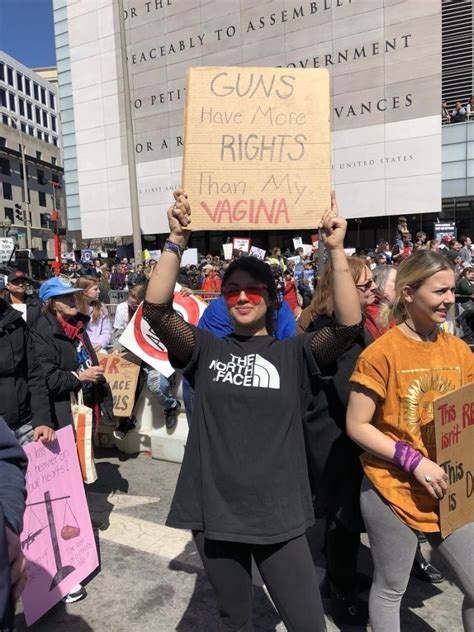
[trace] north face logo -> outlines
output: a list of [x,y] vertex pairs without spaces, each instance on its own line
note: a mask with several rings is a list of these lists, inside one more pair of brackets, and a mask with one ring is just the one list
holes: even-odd
[[209,369],[217,371],[213,380],[214,382],[231,383],[238,386],[276,389],[280,389],[280,376],[275,366],[258,354],[252,354],[243,357],[237,356],[231,354],[231,360],[226,363],[215,360],[211,362]]

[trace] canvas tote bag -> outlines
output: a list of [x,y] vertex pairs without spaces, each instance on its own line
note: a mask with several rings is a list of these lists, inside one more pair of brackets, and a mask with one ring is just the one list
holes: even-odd
[[76,442],[81,470],[84,483],[90,484],[97,480],[97,475],[94,460],[92,434],[93,436],[93,410],[84,405],[82,388],[77,393],[71,392],[71,408],[76,438]]

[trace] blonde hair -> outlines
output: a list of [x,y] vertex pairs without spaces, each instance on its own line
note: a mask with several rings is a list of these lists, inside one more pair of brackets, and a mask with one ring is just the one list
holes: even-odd
[[[76,294],[76,304],[79,312],[88,316],[89,314],[89,305],[84,294],[94,286],[99,286],[99,281],[97,278],[90,276],[82,276],[75,282],[75,287],[84,290]],[[107,312],[101,301],[97,300],[90,303],[92,310],[91,319],[94,324],[96,322]]]
[[[333,298],[333,277],[331,264],[328,264],[323,273],[316,287],[314,295],[310,305],[311,314],[313,319],[320,315],[326,315],[330,316],[334,311]],[[355,284],[365,270],[369,270],[364,260],[358,257],[349,257],[347,263]]]
[[417,250],[410,256],[402,261],[398,268],[395,286],[395,298],[393,303],[387,311],[388,319],[397,323],[401,322],[406,318],[408,314],[403,297],[403,289],[408,286],[414,289],[418,289],[431,277],[435,274],[442,271],[454,271],[452,264],[446,257],[432,250]]

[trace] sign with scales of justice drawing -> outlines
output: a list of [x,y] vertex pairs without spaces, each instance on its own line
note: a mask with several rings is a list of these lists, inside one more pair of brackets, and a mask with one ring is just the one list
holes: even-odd
[[185,142],[183,172],[183,185],[189,196],[192,212],[192,230],[213,230],[315,228],[330,202],[329,74],[327,70],[229,67],[197,67],[188,69],[185,116]]
[[26,479],[27,497],[22,532],[20,537],[22,550],[26,558],[28,580],[22,595],[22,599],[27,626],[31,625],[64,597],[70,590],[93,572],[98,567],[98,556],[80,469],[72,425],[56,431],[56,441],[47,443],[33,442],[23,447],[29,459]]

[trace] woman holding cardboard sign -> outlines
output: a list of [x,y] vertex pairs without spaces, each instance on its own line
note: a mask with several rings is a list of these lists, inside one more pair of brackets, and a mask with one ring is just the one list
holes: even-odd
[[278,297],[269,265],[251,257],[239,259],[230,264],[223,279],[222,290],[234,328],[233,333],[221,339],[188,324],[172,309],[173,291],[182,253],[189,238],[190,210],[186,195],[179,190],[175,194],[176,203],[168,212],[171,233],[148,285],[144,307],[144,317],[168,349],[170,360],[175,367],[195,378],[194,417],[178,482],[167,525],[191,530],[217,598],[221,630],[252,630],[252,592],[251,559],[253,555],[274,602],[288,629],[301,632],[326,630],[314,565],[305,535],[314,518],[307,468],[302,423],[303,393],[311,375],[332,362],[357,337],[361,327],[361,312],[355,286],[348,268],[343,248],[347,222],[338,216],[334,195],[330,211],[325,212],[321,225],[334,270],[334,300],[336,319],[333,325],[316,333],[277,341],[272,337],[273,311]]
[[370,623],[374,632],[395,632],[400,629],[399,614],[400,602],[407,585],[418,541],[416,531],[422,531],[452,569],[464,594],[463,613],[464,630],[474,632],[474,570],[472,548],[474,537],[474,523],[467,524],[442,540],[440,535],[439,502],[448,491],[449,475],[437,464],[433,414],[433,400],[474,380],[474,357],[465,343],[440,329],[454,300],[455,277],[451,263],[444,256],[429,250],[419,250],[400,264],[396,281],[396,294],[390,316],[399,323],[362,352],[351,380],[354,384],[349,401],[347,416],[347,433],[365,452],[361,458],[365,474],[361,494],[361,507],[369,538],[375,569],[369,604]]

